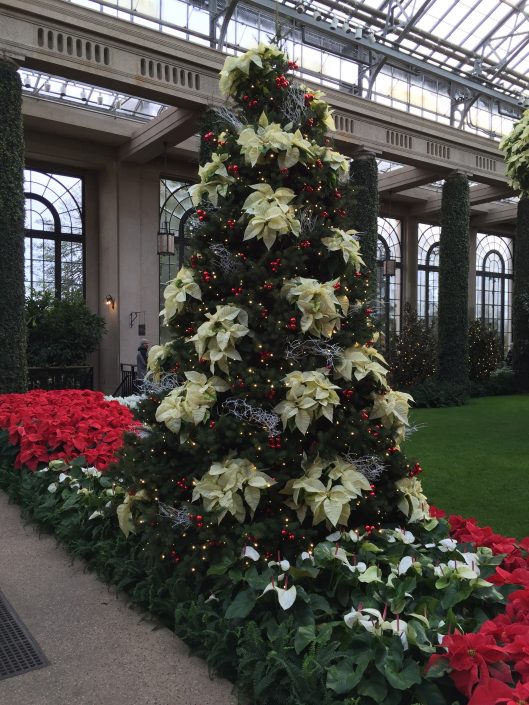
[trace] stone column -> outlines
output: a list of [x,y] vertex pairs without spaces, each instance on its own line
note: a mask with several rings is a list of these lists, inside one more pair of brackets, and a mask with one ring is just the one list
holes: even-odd
[[21,85],[16,64],[8,59],[0,58],[0,339],[2,343],[2,358],[0,362],[0,393],[24,392],[27,388],[24,264],[24,195],[23,182],[24,150]]
[[468,178],[465,174],[455,173],[449,175],[445,181],[442,194],[440,252],[438,328],[439,362],[439,380],[468,386],[468,307],[469,245],[469,191]]

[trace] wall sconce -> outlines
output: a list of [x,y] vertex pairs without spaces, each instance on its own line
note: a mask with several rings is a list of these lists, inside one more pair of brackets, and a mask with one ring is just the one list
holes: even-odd
[[114,310],[115,308],[115,298],[108,294],[105,301],[106,305]]
[[384,260],[383,265],[383,272],[385,276],[395,276],[396,272],[396,260],[390,259],[386,260]]

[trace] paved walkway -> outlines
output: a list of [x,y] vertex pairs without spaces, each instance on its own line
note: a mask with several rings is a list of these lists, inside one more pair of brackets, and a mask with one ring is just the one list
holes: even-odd
[[33,527],[24,524],[17,506],[9,504],[5,494],[0,491],[0,587],[50,661],[50,666],[0,681],[0,705],[237,705],[229,682],[210,679],[204,662],[188,656],[187,647],[165,628],[153,630],[153,624],[142,620],[141,614],[128,608],[125,599],[115,596],[93,575],[84,571],[82,562],[71,563],[70,558],[50,535],[39,538]]

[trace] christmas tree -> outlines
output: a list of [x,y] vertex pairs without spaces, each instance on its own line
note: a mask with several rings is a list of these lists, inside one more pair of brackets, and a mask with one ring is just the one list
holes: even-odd
[[292,559],[308,551],[331,531],[357,529],[364,531],[422,521],[429,511],[417,477],[420,467],[409,463],[400,449],[407,423],[410,396],[389,389],[385,360],[376,348],[377,334],[366,299],[370,275],[361,258],[361,234],[340,227],[346,220],[344,192],[349,172],[349,160],[333,149],[326,132],[333,127],[332,115],[322,93],[294,82],[296,66],[277,45],[261,45],[241,56],[227,58],[219,84],[229,103],[202,133],[204,161],[199,168],[199,182],[190,189],[197,213],[187,221],[192,243],[189,259],[165,289],[164,323],[171,329],[171,342],[149,350],[149,399],[142,404],[142,418],[149,427],[141,437],[128,438],[120,470],[130,490],[119,516],[125,534],[142,524],[153,553],[198,573],[230,550],[239,555],[250,544],[267,557],[279,555]]

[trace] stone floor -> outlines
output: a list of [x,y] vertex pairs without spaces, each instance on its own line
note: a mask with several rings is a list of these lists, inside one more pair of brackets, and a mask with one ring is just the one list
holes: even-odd
[[4,492],[0,492],[0,587],[50,662],[50,666],[0,681],[0,705],[236,705],[237,700],[228,681],[210,679],[205,662],[189,656],[186,646],[167,629],[155,627],[138,612],[129,608],[125,599],[112,593],[78,562],[74,563],[50,535],[39,537],[32,526],[24,524],[17,506],[9,504]]

